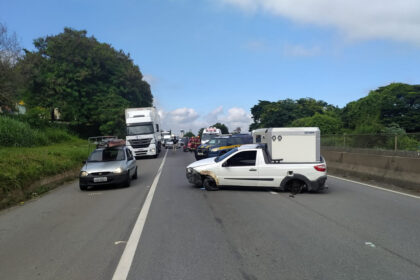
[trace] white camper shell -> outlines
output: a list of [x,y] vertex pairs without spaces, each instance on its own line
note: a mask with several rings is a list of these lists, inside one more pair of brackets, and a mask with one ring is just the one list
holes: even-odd
[[253,133],[254,143],[262,143],[267,145],[267,153],[271,161],[285,163],[305,163],[320,162],[322,161],[320,153],[320,130],[316,127],[293,127],[289,128],[265,128],[254,130]]
[[127,130],[126,142],[135,157],[146,156],[152,156],[157,157],[161,149],[160,124],[160,118],[156,108],[154,107],[145,107],[141,108],[129,108],[125,110],[125,115]]

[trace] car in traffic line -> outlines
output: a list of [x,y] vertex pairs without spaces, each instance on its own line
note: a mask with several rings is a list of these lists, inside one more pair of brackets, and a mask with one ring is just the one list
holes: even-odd
[[138,174],[137,169],[136,160],[129,148],[124,145],[112,146],[107,145],[106,147],[102,147],[95,149],[84,163],[79,175],[79,184],[80,190],[86,190],[91,186],[118,185],[126,186],[126,187],[130,186],[131,179],[137,179]]
[[195,155],[196,160],[198,160],[209,157],[216,157],[222,155],[227,152],[233,148],[238,147],[245,144],[251,144],[254,140],[250,134],[235,134],[233,135],[224,135],[215,137],[205,144],[200,145],[197,149]]

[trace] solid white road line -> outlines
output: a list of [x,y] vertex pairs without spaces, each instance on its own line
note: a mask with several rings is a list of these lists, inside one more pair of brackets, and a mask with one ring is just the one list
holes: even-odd
[[150,189],[133,229],[117,267],[114,273],[112,280],[124,280],[127,278],[136,250],[138,246],[151,204],[154,195],[166,158],[168,151],[166,151],[164,158],[156,175]]
[[330,177],[346,181],[362,185],[372,188],[381,190],[389,192],[406,196],[414,198],[420,199],[420,196],[413,195],[401,192],[388,189],[372,185],[360,182],[347,179],[342,178],[340,177],[329,175],[327,176]]

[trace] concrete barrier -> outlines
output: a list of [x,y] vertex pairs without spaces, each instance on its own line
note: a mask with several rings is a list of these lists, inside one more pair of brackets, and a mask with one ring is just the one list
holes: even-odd
[[420,158],[382,155],[365,153],[331,150],[322,149],[322,154],[326,160],[328,168],[328,172],[331,174],[349,176],[367,180],[373,180],[395,185],[399,187],[416,190],[420,190]]

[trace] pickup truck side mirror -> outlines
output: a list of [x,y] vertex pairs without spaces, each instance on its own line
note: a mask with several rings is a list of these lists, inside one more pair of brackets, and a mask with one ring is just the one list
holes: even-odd
[[226,160],[222,165],[222,167],[228,167],[228,163]]
[[83,159],[82,164],[86,164],[86,160],[84,160]]

